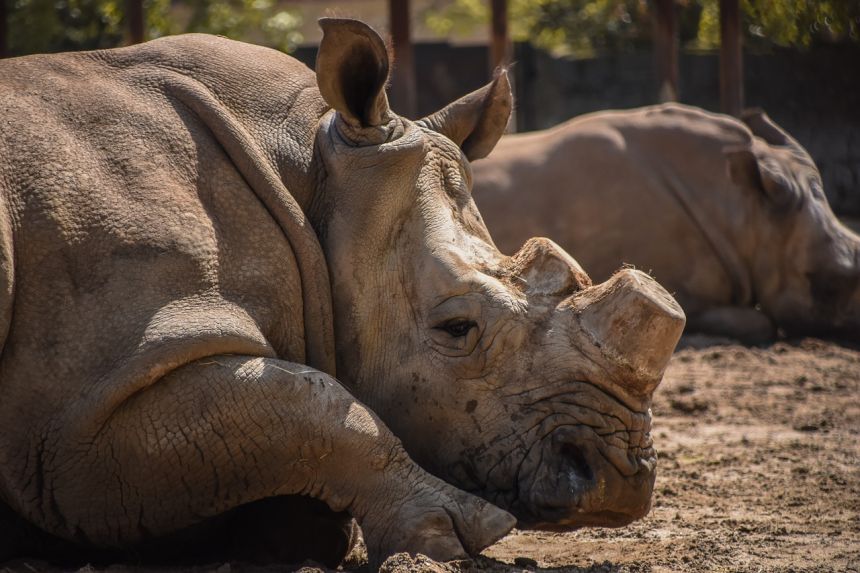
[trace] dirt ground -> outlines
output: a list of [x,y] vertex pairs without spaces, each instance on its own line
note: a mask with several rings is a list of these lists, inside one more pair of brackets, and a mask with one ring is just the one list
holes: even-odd
[[645,520],[619,530],[590,529],[566,534],[515,532],[485,552],[486,556],[509,564],[522,557],[533,559],[539,567],[568,572],[665,571],[718,572],[860,571],[860,351],[812,339],[792,343],[780,342],[766,348],[748,348],[736,345],[695,347],[706,341],[690,339],[687,348],[677,352],[655,397],[653,435],[659,454],[659,468],[652,512]]
[[[778,343],[762,348],[750,348],[691,337],[675,355],[655,399],[653,435],[660,459],[653,509],[647,518],[621,530],[592,529],[569,533],[515,532],[487,550],[476,562],[444,565],[400,554],[389,560],[382,569],[391,573],[487,571],[491,573],[548,569],[560,572],[807,572],[860,571],[860,350],[812,339]],[[0,566],[0,573],[32,573],[46,569],[43,563],[20,561]],[[285,570],[253,568],[234,563],[194,569],[221,573]],[[125,565],[108,568],[115,573],[137,571]]]

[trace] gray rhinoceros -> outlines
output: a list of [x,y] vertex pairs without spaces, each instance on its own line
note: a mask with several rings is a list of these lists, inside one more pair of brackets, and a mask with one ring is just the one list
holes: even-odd
[[860,337],[860,238],[837,221],[823,193],[820,175],[807,151],[760,111],[748,112],[742,121],[683,105],[669,104],[626,111],[611,111],[581,116],[546,131],[504,136],[491,157],[476,163],[474,197],[500,250],[510,253],[533,233],[549,236],[578,257],[596,280],[603,280],[625,263],[653,273],[654,277],[677,298],[687,315],[690,329],[754,340],[769,339],[778,327],[790,334],[833,334]]
[[[533,239],[511,258],[498,253],[470,196],[470,161],[488,154],[505,128],[512,104],[507,75],[417,123],[391,113],[384,93],[390,59],[379,36],[361,22],[332,19],[321,21],[324,33],[315,75],[299,62],[274,51],[206,35],[177,36],[118,50],[19,58],[0,62],[0,198],[0,498],[16,516],[78,546],[136,551],[175,535],[184,542],[238,508],[271,501],[275,521],[331,520],[335,533],[350,515],[360,523],[373,560],[404,549],[443,560],[477,553],[520,523],[527,527],[617,526],[646,515],[656,474],[648,405],[685,322],[678,304],[648,276],[627,269],[595,287],[574,259],[547,239]],[[259,528],[253,536],[286,547],[297,543]],[[345,544],[332,542],[320,557],[337,564]]]

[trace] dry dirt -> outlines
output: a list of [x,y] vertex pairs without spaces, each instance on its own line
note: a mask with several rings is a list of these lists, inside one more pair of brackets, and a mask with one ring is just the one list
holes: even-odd
[[778,343],[766,348],[749,348],[733,345],[683,349],[676,353],[655,398],[653,435],[660,457],[653,509],[646,519],[620,530],[589,529],[567,534],[516,532],[484,552],[489,558],[512,563],[519,557],[532,558],[539,567],[567,571],[702,571],[792,572],[797,571],[860,571],[860,351],[809,339],[794,343]]
[[[661,455],[653,508],[648,518],[620,530],[591,529],[570,533],[515,532],[487,550],[476,562],[443,565],[421,557],[395,556],[382,568],[391,573],[486,571],[490,573],[546,569],[562,572],[799,572],[860,571],[860,350],[811,339],[795,342],[780,342],[764,348],[750,348],[734,345],[714,345],[715,341],[691,338],[675,355],[654,402],[654,438]],[[227,564],[193,569],[220,573],[286,570]],[[20,561],[0,566],[0,572],[30,573],[47,568],[43,563]],[[142,572],[127,566],[112,566],[110,572]]]

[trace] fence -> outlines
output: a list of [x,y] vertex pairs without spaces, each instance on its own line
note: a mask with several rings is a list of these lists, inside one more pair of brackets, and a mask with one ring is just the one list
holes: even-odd
[[[744,58],[746,105],[761,107],[805,146],[819,166],[830,203],[838,214],[860,217],[860,46],[856,45],[820,46],[807,52],[783,50],[761,55],[747,54]],[[516,44],[514,73],[517,102],[517,131],[527,131],[546,128],[577,115],[594,111],[635,107],[652,104],[657,101],[653,58],[650,52],[630,53],[584,59],[556,58],[527,44]],[[415,64],[419,115],[429,114],[458,96],[480,87],[488,80],[488,54],[485,46],[454,46],[444,43],[415,44]],[[716,54],[697,54],[683,53],[680,58],[680,101],[715,111],[719,108],[719,62]],[[313,67],[316,48],[301,48],[295,55]]]

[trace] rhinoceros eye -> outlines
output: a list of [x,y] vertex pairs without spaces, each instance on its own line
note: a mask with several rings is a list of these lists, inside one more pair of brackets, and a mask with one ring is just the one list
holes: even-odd
[[451,336],[455,338],[465,337],[469,333],[471,329],[477,326],[475,322],[470,320],[457,318],[450,320],[435,328],[446,332]]

